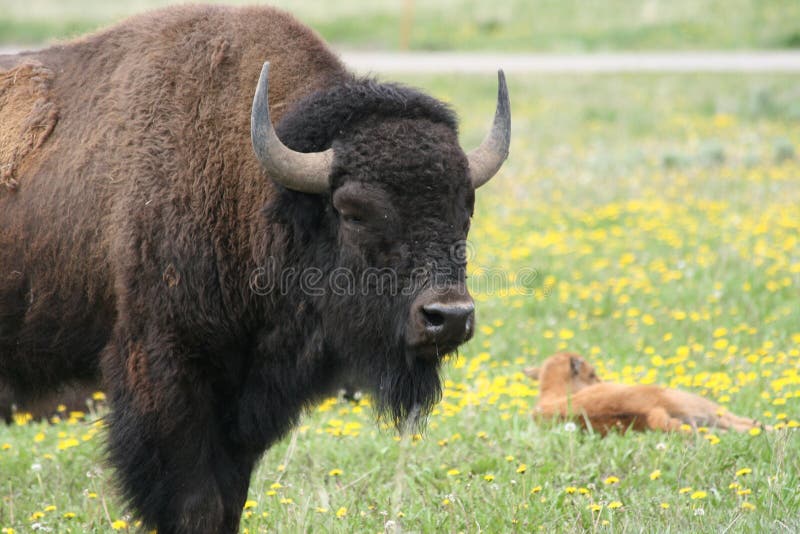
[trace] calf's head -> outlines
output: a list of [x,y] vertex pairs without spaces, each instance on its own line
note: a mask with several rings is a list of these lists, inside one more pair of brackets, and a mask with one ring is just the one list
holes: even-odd
[[532,379],[539,380],[542,396],[548,395],[561,396],[579,391],[600,381],[593,366],[582,357],[576,354],[563,352],[548,357],[543,363],[541,367],[529,367],[524,370],[525,374]]
[[471,338],[474,330],[474,302],[466,287],[466,240],[473,210],[475,190],[496,174],[507,155],[510,135],[510,111],[504,76],[499,72],[498,102],[493,127],[479,148],[465,154],[458,142],[456,119],[447,105],[409,88],[366,80],[353,80],[313,94],[293,107],[273,130],[267,100],[268,68],[265,64],[255,96],[251,126],[254,150],[270,178],[284,187],[273,216],[285,218],[293,227],[293,240],[305,249],[305,265],[319,269],[330,284],[309,302],[317,311],[318,329],[324,348],[347,372],[349,380],[374,392],[380,409],[390,414],[397,424],[411,415],[424,415],[441,394],[438,373],[441,358]]

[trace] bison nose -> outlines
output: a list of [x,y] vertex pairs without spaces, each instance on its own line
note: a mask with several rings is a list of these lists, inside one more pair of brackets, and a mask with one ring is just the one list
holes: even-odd
[[431,341],[444,344],[455,343],[461,343],[471,338],[474,325],[474,304],[471,298],[461,302],[451,302],[447,303],[437,302],[429,303],[421,306],[422,324],[426,335]]

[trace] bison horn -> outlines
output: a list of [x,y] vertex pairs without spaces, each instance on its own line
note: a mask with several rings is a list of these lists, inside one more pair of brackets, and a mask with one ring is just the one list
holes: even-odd
[[478,148],[474,149],[467,155],[469,164],[470,175],[474,188],[480,187],[496,174],[507,157],[509,150],[511,125],[509,97],[503,70],[498,70],[498,93],[496,111],[491,130]]
[[269,81],[269,62],[265,62],[262,68],[253,101],[251,113],[251,141],[258,160],[271,178],[289,189],[307,193],[322,193],[328,190],[333,158],[332,148],[316,153],[304,153],[291,150],[281,142],[275,131],[270,118],[268,97]]

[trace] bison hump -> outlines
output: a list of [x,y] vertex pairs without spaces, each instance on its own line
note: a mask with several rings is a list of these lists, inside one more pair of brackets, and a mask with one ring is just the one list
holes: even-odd
[[51,97],[51,87],[54,77],[54,72],[38,62],[28,61],[9,70],[0,70],[0,194],[4,190],[16,190],[19,186],[19,171],[23,165],[46,140],[53,130],[58,120],[58,110]]

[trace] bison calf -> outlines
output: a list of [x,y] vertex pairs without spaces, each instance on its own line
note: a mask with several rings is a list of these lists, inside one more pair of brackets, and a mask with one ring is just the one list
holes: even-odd
[[629,385],[601,382],[592,366],[577,354],[560,353],[547,358],[540,368],[529,368],[524,371],[530,377],[539,380],[541,393],[533,415],[549,418],[564,418],[573,417],[584,425],[604,435],[613,428],[624,432],[628,429],[645,430],[680,431],[684,425],[714,427],[744,431],[760,426],[757,421],[732,414],[710,400],[687,392],[650,385]]
[[315,34],[284,13],[271,9],[186,5],[136,17],[107,30],[43,51],[0,57],[0,331],[0,380],[22,396],[42,394],[68,381],[102,375],[112,410],[108,419],[110,461],[116,466],[122,491],[147,526],[157,526],[159,534],[236,532],[255,460],[295,423],[303,410],[344,382],[373,394],[379,411],[398,422],[427,412],[440,396],[439,368],[443,357],[470,338],[474,329],[474,304],[466,288],[463,247],[470,225],[476,190],[497,172],[508,153],[510,126],[508,95],[502,73],[493,127],[480,146],[466,154],[458,144],[456,116],[445,104],[416,90],[352,75]]

